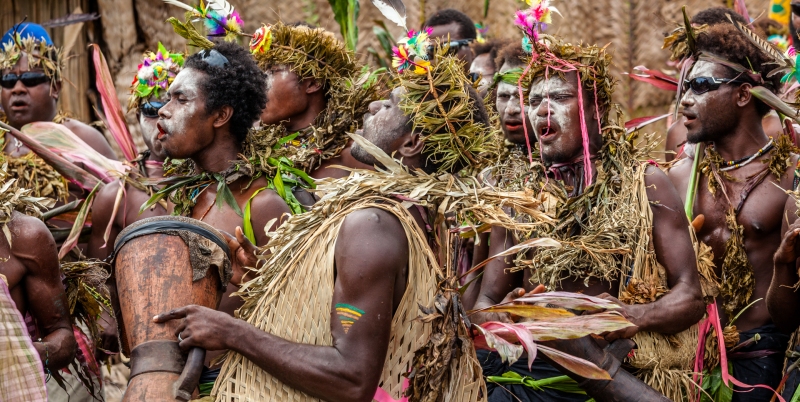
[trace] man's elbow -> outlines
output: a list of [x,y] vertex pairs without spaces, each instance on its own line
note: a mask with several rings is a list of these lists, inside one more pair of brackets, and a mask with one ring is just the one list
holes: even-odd
[[343,378],[345,386],[341,388],[343,392],[336,398],[332,398],[331,401],[354,402],[371,402],[375,396],[378,386],[378,382],[370,379],[375,376],[362,372],[357,372],[355,370],[345,377],[347,378]]

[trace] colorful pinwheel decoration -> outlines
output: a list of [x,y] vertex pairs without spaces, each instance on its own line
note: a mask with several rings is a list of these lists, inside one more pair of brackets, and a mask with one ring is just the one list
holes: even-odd
[[407,37],[399,41],[397,46],[392,48],[394,55],[392,65],[401,75],[405,70],[410,70],[417,74],[425,74],[430,66],[428,54],[428,50],[430,46],[430,40],[431,28],[426,28],[424,31],[416,32],[412,30],[408,32]]
[[273,39],[272,35],[271,26],[265,24],[261,24],[263,25],[255,31],[249,45],[251,54],[264,53],[270,50]]
[[800,57],[793,46],[788,46],[784,54],[785,58],[793,61],[790,67],[786,68],[786,74],[782,77],[781,82],[786,83],[793,79],[798,82],[800,82],[800,71],[798,71],[798,63],[800,63]]
[[179,53],[171,54],[159,41],[157,53],[148,52],[140,65],[139,63],[137,74],[132,84],[135,85],[135,95],[140,98],[147,98],[152,95],[159,96],[159,89],[166,90],[181,69],[184,63],[183,55]]
[[555,7],[550,6],[550,0],[526,0],[527,5],[530,6],[527,10],[517,10],[514,24],[522,28],[527,37],[531,37],[535,43],[538,39],[538,35],[547,28],[547,24],[552,23],[552,13],[561,14]]

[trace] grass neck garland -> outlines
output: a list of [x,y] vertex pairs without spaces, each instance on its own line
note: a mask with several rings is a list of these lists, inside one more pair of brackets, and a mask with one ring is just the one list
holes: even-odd
[[194,162],[189,159],[179,160],[167,159],[164,163],[165,179],[156,182],[161,187],[141,208],[141,212],[167,197],[175,206],[173,215],[190,216],[200,194],[210,186],[216,184],[217,190],[215,203],[218,208],[227,203],[239,216],[249,218],[241,210],[228,185],[242,178],[248,178],[250,182],[243,188],[248,189],[253,181],[263,177],[267,182],[266,188],[273,190],[287,203],[293,213],[302,213],[304,209],[291,190],[295,187],[314,188],[314,181],[303,171],[295,167],[292,158],[302,148],[284,145],[297,139],[298,133],[284,136],[285,130],[281,125],[251,129],[243,146],[243,154],[239,154],[239,159],[232,161],[230,167],[221,172],[198,172]]
[[[721,170],[725,165],[725,161],[713,146],[707,146],[702,160],[699,167],[702,173],[708,176],[707,182],[709,190],[714,197],[718,196],[721,191],[728,205],[726,216],[726,225],[731,233],[725,244],[725,251],[723,257],[720,293],[724,300],[723,307],[728,316],[733,316],[748,304],[754,291],[755,284],[754,269],[748,258],[744,243],[744,226],[737,221],[738,213],[741,209],[746,198],[746,193],[742,195],[738,205],[734,205],[726,192],[724,182],[737,180],[727,172]],[[749,178],[743,191],[748,192],[753,189],[759,184],[770,174],[779,180],[784,172],[789,168],[792,153],[798,151],[788,135],[781,135],[777,139],[769,157],[761,162],[766,165],[764,169]]]

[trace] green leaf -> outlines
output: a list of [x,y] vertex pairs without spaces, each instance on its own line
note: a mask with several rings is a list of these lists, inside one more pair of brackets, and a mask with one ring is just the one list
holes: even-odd
[[329,0],[329,4],[330,4],[334,13],[334,18],[340,26],[340,31],[348,49],[355,50],[356,48],[358,37],[358,28],[356,23],[360,7],[358,0]]
[[273,179],[276,191],[281,198],[284,199],[286,198],[286,192],[281,175],[282,175],[280,166],[279,166],[276,173],[274,178]]
[[216,201],[216,206],[221,209],[223,202],[227,204],[235,211],[238,216],[243,217],[243,213],[237,203],[230,189],[223,179],[219,181],[217,190]]
[[63,259],[66,254],[78,244],[79,238],[97,191],[101,187],[101,183],[98,183],[89,194],[84,201],[77,215],[72,228],[65,242],[63,243],[58,256],[59,260]]
[[299,134],[299,132],[295,132],[295,133],[285,136],[278,140],[276,144],[273,147],[273,149],[277,149],[281,147],[283,145],[295,139]]

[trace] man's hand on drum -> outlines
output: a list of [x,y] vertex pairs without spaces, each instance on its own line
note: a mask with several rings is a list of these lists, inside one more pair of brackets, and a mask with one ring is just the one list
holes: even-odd
[[152,319],[156,323],[164,323],[174,320],[181,320],[174,334],[178,339],[181,350],[187,351],[192,348],[197,347],[210,351],[232,349],[226,342],[231,339],[231,331],[240,321],[226,313],[195,305],[189,305],[156,316]]

